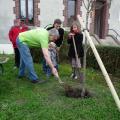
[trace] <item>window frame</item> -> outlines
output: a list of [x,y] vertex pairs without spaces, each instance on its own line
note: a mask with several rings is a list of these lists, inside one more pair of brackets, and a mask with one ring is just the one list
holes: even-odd
[[[67,24],[68,26],[72,23],[68,21],[72,21],[71,20],[73,21],[77,19],[77,0],[68,0],[67,3],[67,22],[68,20]],[[72,19],[68,16],[69,15],[69,11],[70,7],[69,9],[68,5],[70,1],[74,1],[74,15],[72,17],[71,15]]]
[[25,21],[26,24],[32,26],[34,25],[34,0],[32,0],[33,4],[33,23],[30,23],[28,13],[29,9],[28,11],[29,7],[28,4],[28,0],[24,0],[25,2],[25,8],[26,12],[25,10],[26,14],[26,18],[24,19],[21,18],[21,0],[19,0],[19,4],[20,8],[19,6],[19,11],[20,15],[19,13],[19,18],[24,21]]
[[74,16],[72,17],[76,18],[77,12],[76,7],[77,9],[77,0],[69,0],[68,1],[69,4],[69,1],[74,1],[75,2],[74,6],[75,4],[74,9]]

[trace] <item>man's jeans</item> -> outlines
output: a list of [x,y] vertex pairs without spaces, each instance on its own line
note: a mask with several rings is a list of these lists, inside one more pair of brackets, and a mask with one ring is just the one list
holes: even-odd
[[25,75],[25,69],[26,67],[29,73],[29,79],[32,80],[37,80],[38,78],[38,77],[35,72],[34,70],[33,61],[29,48],[29,47],[21,42],[20,41],[18,37],[17,40],[18,41],[16,41],[18,49],[19,49],[20,55],[20,61],[19,74],[20,78],[21,77]]

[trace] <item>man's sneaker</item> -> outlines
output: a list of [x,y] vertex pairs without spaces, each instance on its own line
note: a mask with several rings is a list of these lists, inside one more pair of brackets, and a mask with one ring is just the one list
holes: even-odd
[[38,83],[38,84],[45,83],[47,81],[45,80],[32,80],[31,82],[35,84]]
[[18,79],[21,79],[25,77],[26,76],[18,76]]

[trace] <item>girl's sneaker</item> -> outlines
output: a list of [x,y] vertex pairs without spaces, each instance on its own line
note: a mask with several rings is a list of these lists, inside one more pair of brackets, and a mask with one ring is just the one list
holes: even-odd
[[77,79],[79,78],[75,75],[75,76],[72,78],[76,80]]
[[74,78],[75,74],[73,72],[70,77],[73,78]]
[[76,76],[73,72],[70,77],[73,79],[76,79],[74,80],[78,79],[77,74]]

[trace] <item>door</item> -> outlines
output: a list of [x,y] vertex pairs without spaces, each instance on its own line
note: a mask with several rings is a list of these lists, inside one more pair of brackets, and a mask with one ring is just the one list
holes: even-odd
[[98,34],[98,37],[102,39],[104,35],[103,36],[105,29],[105,23],[104,25],[105,21],[105,16],[104,18],[105,14],[105,8],[104,10],[105,6],[105,2],[103,1],[97,1],[96,6],[95,12],[94,25],[94,32],[97,36]]

